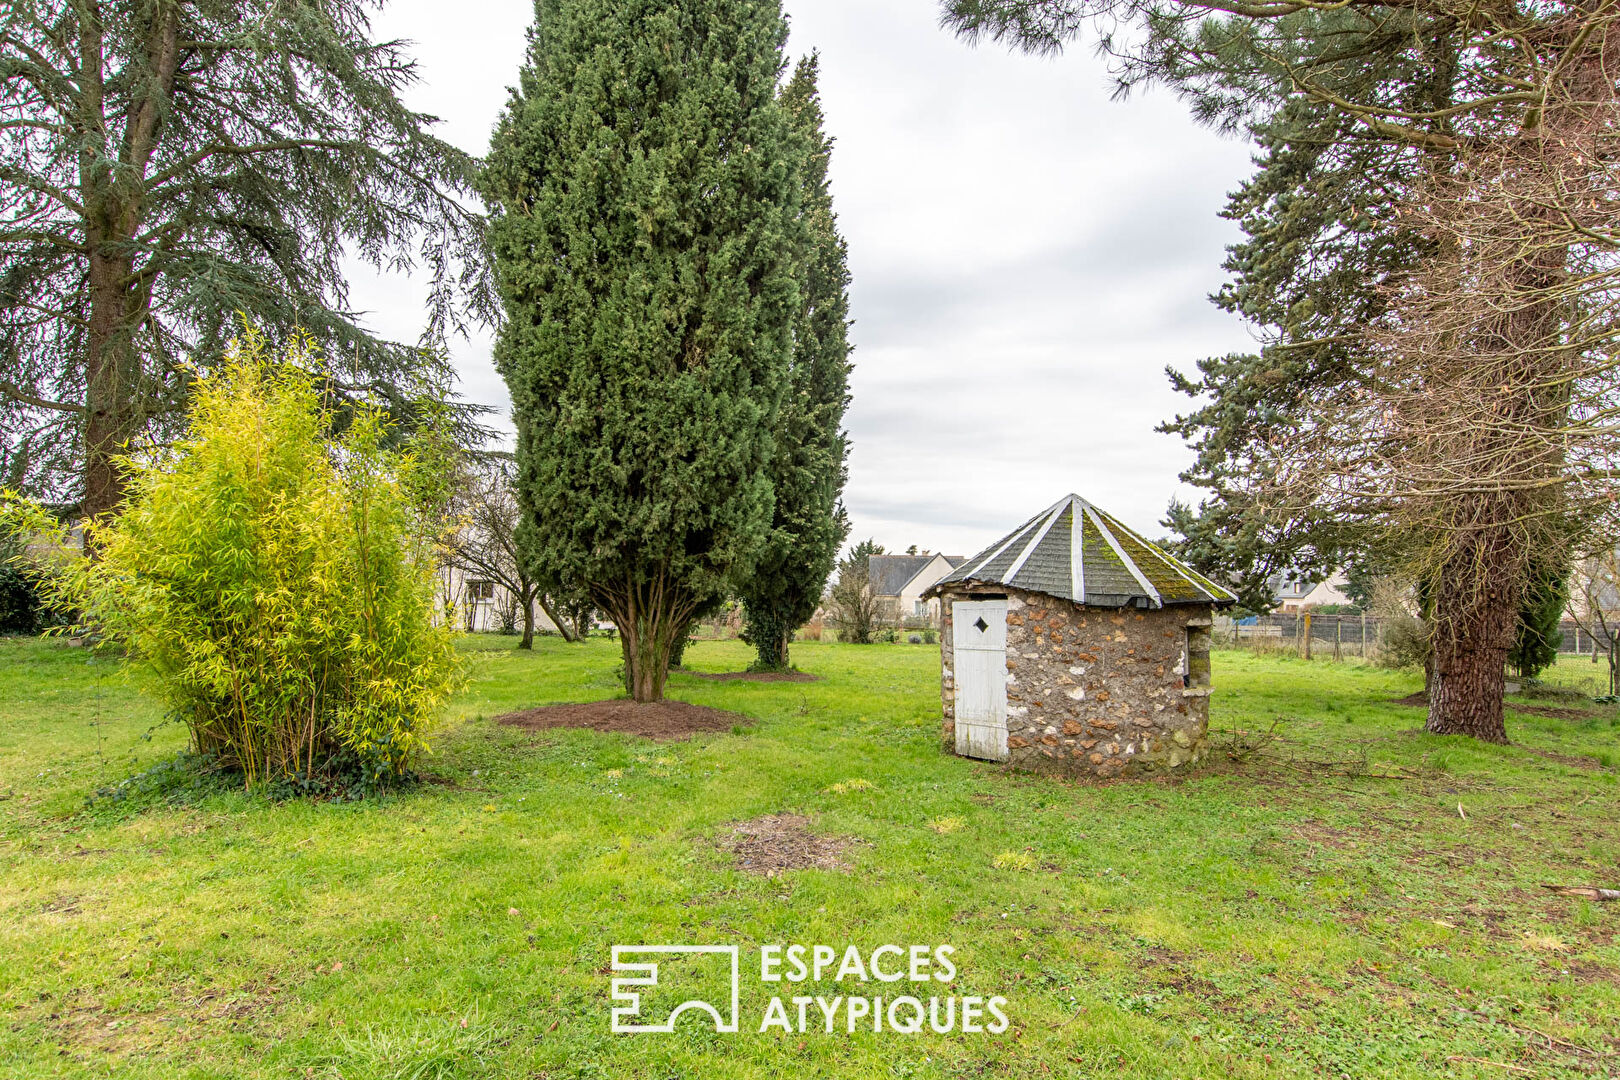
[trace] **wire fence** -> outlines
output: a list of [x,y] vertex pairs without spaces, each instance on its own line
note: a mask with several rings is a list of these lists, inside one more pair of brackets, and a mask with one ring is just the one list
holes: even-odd
[[[1384,638],[1385,620],[1373,615],[1279,614],[1238,620],[1218,619],[1214,628],[1217,638],[1230,646],[1280,650],[1291,648],[1306,656],[1322,655],[1367,657],[1376,655]],[[1564,620],[1559,653],[1581,655],[1608,653],[1609,643],[1606,635],[1594,636],[1573,620]]]

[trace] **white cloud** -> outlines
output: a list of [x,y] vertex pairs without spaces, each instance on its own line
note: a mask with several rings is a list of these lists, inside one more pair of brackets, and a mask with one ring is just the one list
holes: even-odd
[[[1190,454],[1154,426],[1189,403],[1169,389],[1162,369],[1249,345],[1241,325],[1206,302],[1222,280],[1223,247],[1237,237],[1236,227],[1216,217],[1227,193],[1249,170],[1249,147],[1194,126],[1183,107],[1163,92],[1113,102],[1106,70],[1083,46],[1058,59],[1036,59],[960,42],[938,27],[936,6],[926,0],[789,0],[793,55],[819,49],[827,126],[836,139],[832,170],[836,208],[850,247],[856,371],[848,426],[854,441],[848,499],[856,536],[969,554],[1072,489],[1152,535],[1171,495]],[[443,118],[442,137],[480,154],[523,58],[533,6],[520,0],[485,0],[465,19],[432,0],[394,0],[377,21],[378,33],[412,39],[422,78],[409,101]],[[422,325],[420,287],[357,269],[352,299],[384,333],[413,340]],[[453,347],[466,397],[507,411],[510,405],[483,334]]]

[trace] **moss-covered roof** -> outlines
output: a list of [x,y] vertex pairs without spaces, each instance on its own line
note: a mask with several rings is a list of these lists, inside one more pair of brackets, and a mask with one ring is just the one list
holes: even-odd
[[1099,607],[1159,607],[1184,603],[1231,604],[1238,598],[1231,591],[1211,581],[1082,498],[1071,493],[959,566],[929,591],[930,596],[954,582],[1002,584]]

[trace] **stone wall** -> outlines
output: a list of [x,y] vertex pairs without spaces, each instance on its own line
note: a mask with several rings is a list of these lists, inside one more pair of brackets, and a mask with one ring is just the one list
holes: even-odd
[[[1209,694],[1207,636],[1211,613],[1210,605],[1179,605],[1152,610],[1085,608],[1065,600],[1002,586],[956,588],[942,596],[943,736],[946,751],[955,751],[951,601],[990,594],[1008,596],[1006,665],[1009,763],[1015,767],[1068,771],[1104,777],[1179,767],[1196,762],[1206,751]],[[1190,626],[1194,641],[1191,665],[1187,652]]]

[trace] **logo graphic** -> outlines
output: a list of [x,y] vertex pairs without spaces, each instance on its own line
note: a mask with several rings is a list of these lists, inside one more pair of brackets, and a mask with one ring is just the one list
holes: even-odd
[[[616,946],[612,948],[612,971],[636,973],[631,977],[616,977],[611,980],[611,998],[626,1004],[612,1008],[612,1033],[672,1033],[679,1015],[690,1009],[706,1012],[714,1019],[717,1033],[736,1033],[739,1029],[739,946],[733,945]],[[676,957],[690,954],[714,954],[729,957],[731,994],[728,1013],[724,1014],[710,1002],[699,999],[688,1000],[675,1007],[663,1023],[626,1022],[639,1018],[642,993],[629,988],[659,986],[659,965],[656,961],[630,962],[625,957],[650,956]]]

